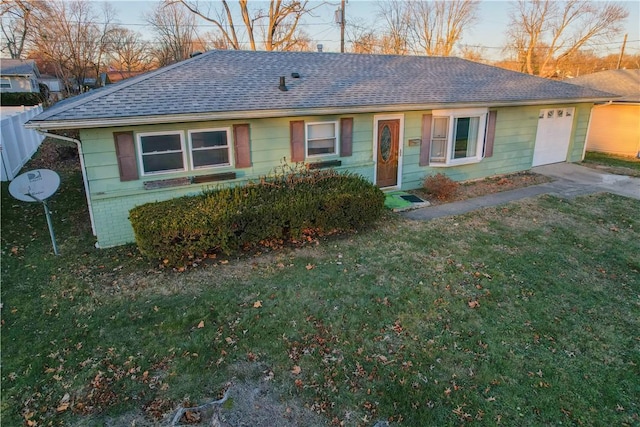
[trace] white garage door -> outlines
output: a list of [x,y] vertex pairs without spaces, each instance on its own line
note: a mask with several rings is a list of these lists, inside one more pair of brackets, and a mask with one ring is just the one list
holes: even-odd
[[540,110],[532,166],[537,166],[562,162],[566,161],[570,140],[574,115],[574,108],[557,108],[553,109],[546,109]]

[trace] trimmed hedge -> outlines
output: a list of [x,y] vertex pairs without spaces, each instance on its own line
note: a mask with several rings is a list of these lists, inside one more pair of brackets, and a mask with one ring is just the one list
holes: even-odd
[[141,252],[148,257],[162,260],[171,265],[186,263],[191,259],[218,252],[229,253],[261,245],[268,246],[276,242],[295,242],[305,238],[358,229],[378,219],[384,208],[384,193],[359,175],[341,174],[331,170],[297,171],[238,187],[218,189],[195,196],[189,196],[139,206],[131,210],[129,217],[134,230],[136,242]]
[[3,106],[30,106],[37,105],[44,102],[45,98],[39,93],[15,92],[6,92],[0,94],[0,104]]

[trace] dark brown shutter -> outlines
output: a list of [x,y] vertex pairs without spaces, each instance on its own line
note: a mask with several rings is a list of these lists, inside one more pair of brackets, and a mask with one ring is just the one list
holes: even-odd
[[353,123],[353,118],[342,118],[340,121],[340,156],[343,157],[352,156],[352,145]]
[[422,117],[422,125],[421,140],[420,151],[419,166],[428,166],[430,162],[430,148],[431,138],[432,118],[432,114],[424,114]]
[[305,126],[304,121],[290,121],[290,133],[291,155],[291,162],[303,162],[305,158]]
[[251,167],[251,154],[250,141],[249,124],[238,124],[233,126],[235,159],[235,168],[244,168]]
[[493,110],[489,112],[487,126],[485,146],[484,157],[490,157],[493,155],[493,151],[495,135],[495,131],[497,116],[497,111]]
[[120,177],[120,181],[129,181],[138,179],[138,172],[133,132],[114,132],[114,139]]

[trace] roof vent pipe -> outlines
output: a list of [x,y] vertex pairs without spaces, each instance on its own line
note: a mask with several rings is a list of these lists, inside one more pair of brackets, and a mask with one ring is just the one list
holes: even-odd
[[317,44],[317,51],[321,53],[322,51],[323,53],[323,44]]
[[286,91],[289,89],[286,87],[285,80],[285,76],[281,76],[280,79],[280,83],[278,89],[282,91]]

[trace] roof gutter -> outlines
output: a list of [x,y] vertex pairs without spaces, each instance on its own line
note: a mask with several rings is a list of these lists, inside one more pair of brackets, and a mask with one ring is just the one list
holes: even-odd
[[45,136],[48,137],[64,141],[71,142],[75,143],[77,145],[80,162],[80,165],[83,179],[85,194],[86,196],[92,231],[93,235],[96,236],[96,230],[92,207],[91,198],[89,188],[88,180],[85,167],[81,141],[78,139],[68,137],[47,132],[46,130],[36,129],[36,131]]
[[238,120],[291,117],[310,115],[332,115],[370,113],[396,112],[459,108],[471,108],[480,106],[494,108],[499,107],[522,106],[533,106],[551,104],[593,103],[597,102],[610,101],[612,98],[579,98],[577,99],[559,99],[520,101],[452,103],[416,104],[390,105],[375,105],[348,107],[332,107],[297,109],[228,111],[131,117],[113,118],[97,118],[93,119],[28,121],[23,127],[31,129],[78,129],[99,128],[133,126],[206,121],[217,120]]

